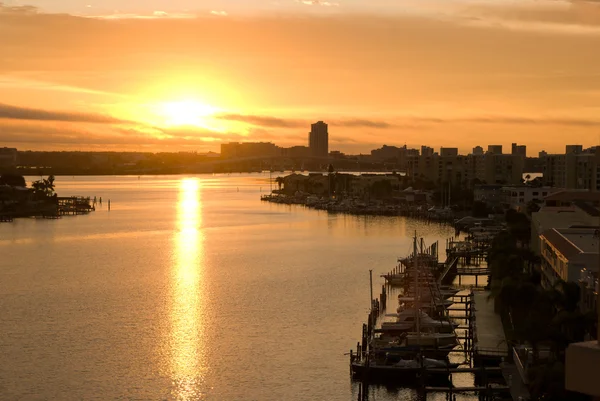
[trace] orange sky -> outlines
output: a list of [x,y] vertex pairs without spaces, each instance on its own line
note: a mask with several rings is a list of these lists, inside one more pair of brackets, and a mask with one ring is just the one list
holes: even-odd
[[466,152],[476,145],[526,143],[531,156],[543,149],[549,152],[563,152],[565,143],[597,144],[600,136],[600,3],[543,0],[518,4],[487,2],[448,2],[403,3],[405,7],[386,7],[386,1],[378,0],[376,9],[360,8],[357,1],[325,7],[306,3],[306,13],[299,8],[250,12],[233,8],[220,12],[179,10],[160,13],[150,9],[133,10],[125,14],[53,14],[57,11],[4,6],[0,10],[0,146],[15,146],[21,149],[185,151],[218,151],[220,142],[233,140],[272,141],[283,146],[305,144],[310,123],[320,119],[330,123],[330,148],[352,153],[365,152],[384,144],[403,145],[456,146]]

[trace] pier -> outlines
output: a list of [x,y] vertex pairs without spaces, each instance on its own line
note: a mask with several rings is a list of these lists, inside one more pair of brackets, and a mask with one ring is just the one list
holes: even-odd
[[474,331],[473,335],[474,347],[474,362],[476,366],[480,364],[499,364],[504,357],[508,357],[508,347],[503,328],[502,322],[500,316],[494,312],[494,301],[490,297],[490,291],[479,291],[474,293]]
[[95,210],[95,208],[91,203],[90,197],[57,197],[58,204],[57,213],[59,215],[78,215],[90,213],[90,212]]
[[[503,360],[509,356],[501,319],[494,311],[494,301],[490,297],[490,292],[476,288],[479,276],[489,276],[490,270],[483,262],[488,249],[477,246],[475,250],[472,242],[458,241],[452,238],[447,241],[446,262],[438,263],[437,243],[426,249],[421,241],[419,250],[415,249],[419,264],[414,265],[414,255],[398,259],[398,265],[387,274],[380,275],[386,280],[379,299],[374,299],[367,323],[363,325],[363,335],[355,351],[350,351],[351,371],[355,373],[352,362],[360,361],[359,375],[353,374],[353,379],[360,380],[359,394],[367,397],[369,384],[377,380],[378,369],[389,364],[388,357],[381,359],[381,352],[396,353],[399,357],[409,359],[414,357],[406,354],[407,350],[393,347],[405,347],[403,342],[388,346],[383,336],[373,343],[376,334],[390,336],[390,329],[381,325],[386,315],[386,306],[397,293],[399,302],[408,303],[421,292],[431,297],[431,302],[437,306],[429,310],[429,316],[442,321],[457,322],[454,331],[458,344],[452,349],[433,348],[429,345],[419,345],[414,352],[441,361],[446,354],[451,357],[444,368],[433,365],[416,367],[417,378],[402,385],[415,388],[424,399],[430,393],[445,393],[446,400],[452,400],[456,393],[476,393],[480,400],[495,400],[499,397],[510,398],[510,390]],[[449,285],[458,274],[458,284],[455,288],[461,289],[461,275],[475,276],[476,286],[465,287],[460,293],[452,294],[453,285]],[[473,385],[465,385],[465,380],[459,380],[457,387],[452,384],[455,375],[473,374]],[[443,293],[452,304],[445,302]],[[415,285],[422,290],[415,293]],[[399,316],[392,313],[386,317]],[[445,384],[439,381],[447,378]],[[475,262],[474,266],[467,263]],[[398,380],[391,383],[399,384]]]

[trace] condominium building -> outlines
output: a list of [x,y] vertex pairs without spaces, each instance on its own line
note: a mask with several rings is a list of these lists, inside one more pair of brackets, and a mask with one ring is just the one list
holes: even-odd
[[541,234],[542,280],[542,286],[550,288],[559,281],[567,281],[578,282],[581,277],[582,270],[594,273],[597,278],[598,271],[600,239],[597,228],[552,228],[545,231]]
[[562,190],[548,195],[544,198],[544,204],[541,209],[537,212],[532,213],[531,220],[531,237],[530,246],[532,251],[537,255],[541,255],[542,250],[540,237],[543,232],[552,228],[556,228],[561,229],[575,227],[597,227],[600,221],[600,214],[597,208],[600,206],[600,192],[593,192],[577,190]]
[[581,145],[567,145],[565,154],[546,155],[543,159],[543,180],[546,185],[570,189],[579,189],[596,190],[600,189],[600,154],[595,148],[583,150]]
[[309,133],[309,147],[311,151],[311,155],[314,157],[324,158],[328,157],[328,125],[322,121],[318,121],[317,123],[311,124],[311,130]]
[[426,147],[422,147],[421,156],[409,156],[407,164],[407,175],[425,179],[437,183],[449,183],[453,185],[468,186],[474,185],[475,180],[492,184],[503,184],[514,185],[522,183],[522,177],[524,165],[524,158],[518,155],[494,153],[501,150],[501,145],[491,145],[492,151],[485,154],[458,155],[458,148],[441,148],[439,153],[433,153],[433,149]]

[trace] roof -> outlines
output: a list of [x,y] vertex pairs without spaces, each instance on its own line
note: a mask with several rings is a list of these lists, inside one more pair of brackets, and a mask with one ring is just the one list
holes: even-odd
[[576,206],[588,214],[588,215],[596,217],[600,216],[600,211],[595,207],[589,203],[582,201],[577,200],[573,202],[575,206]]
[[547,201],[600,201],[600,191],[564,190],[562,191],[556,192],[549,195],[544,198]]
[[600,239],[598,235],[598,230],[593,228],[571,228],[557,229],[553,228],[543,232],[541,236],[543,237],[564,256],[568,259],[570,259],[579,254],[598,254],[599,252]]
[[564,256],[569,259],[582,252],[578,248],[566,238],[562,235],[555,229],[550,229],[545,231],[540,235],[555,248]]
[[598,254],[599,250],[600,230],[593,228],[570,228],[566,229],[558,229],[557,231],[583,253]]

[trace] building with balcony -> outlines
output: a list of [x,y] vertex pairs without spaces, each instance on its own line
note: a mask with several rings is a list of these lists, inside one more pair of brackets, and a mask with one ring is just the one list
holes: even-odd
[[600,186],[600,155],[596,148],[582,149],[582,145],[567,145],[565,154],[546,155],[543,159],[543,180],[546,185],[570,189],[577,189],[598,190]]
[[[484,158],[485,171],[484,180],[487,184],[499,184],[517,185],[523,182],[523,172],[525,159],[519,155],[503,154],[488,151]],[[490,145],[490,147],[495,146],[500,146],[498,145]]]
[[541,268],[542,276],[542,285],[547,288],[551,287],[557,282],[561,280],[566,281],[579,282],[583,270],[598,275],[600,240],[597,228],[552,228],[545,231],[540,235],[541,241],[541,252],[542,264]]

